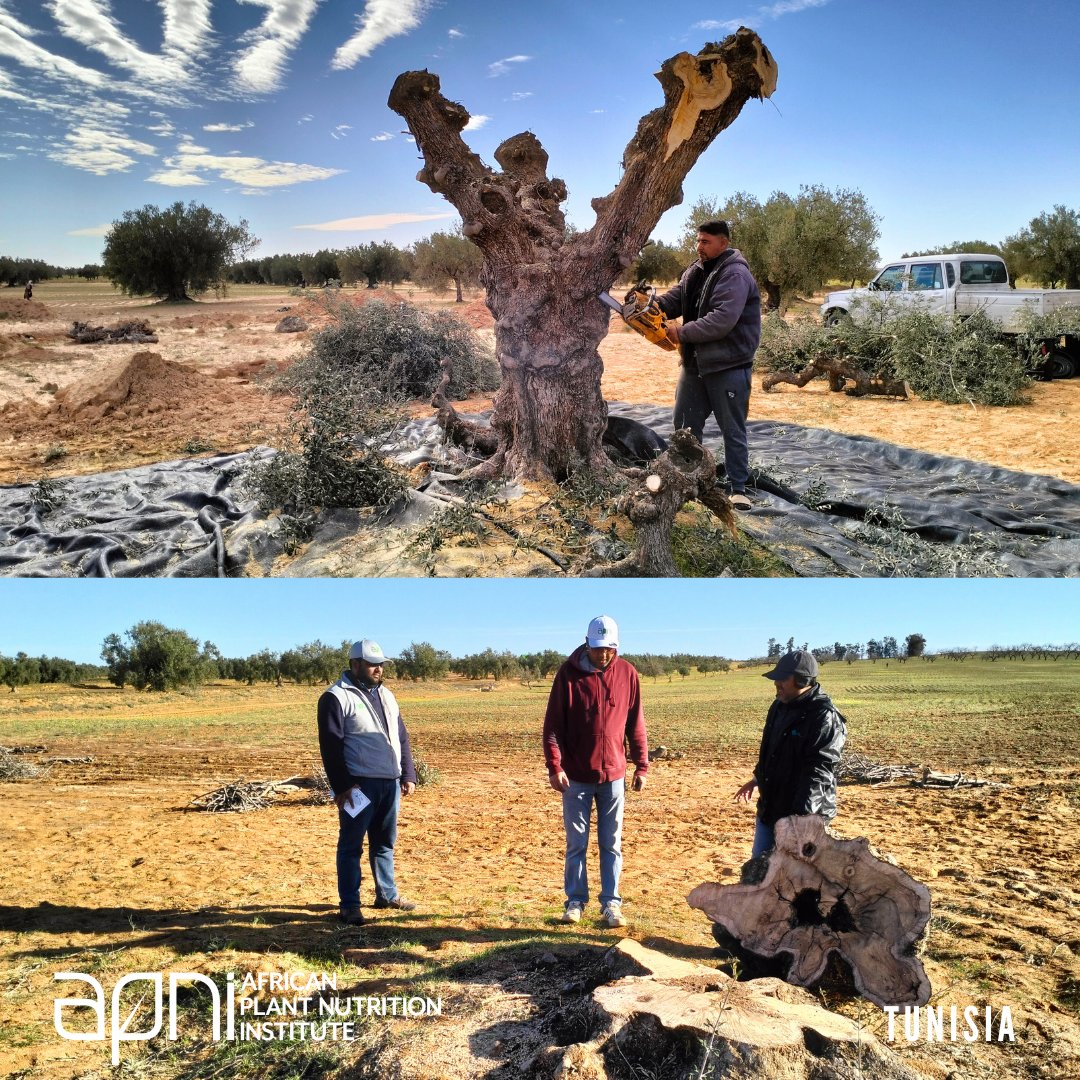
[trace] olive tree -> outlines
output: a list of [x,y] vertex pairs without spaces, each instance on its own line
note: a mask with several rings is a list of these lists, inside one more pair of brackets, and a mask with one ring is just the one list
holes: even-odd
[[480,250],[460,233],[449,233],[437,232],[428,238],[417,242],[413,245],[414,265],[412,276],[416,283],[438,289],[444,288],[448,280],[453,282],[456,290],[455,302],[463,302],[463,287],[479,284],[483,260]]
[[150,205],[125,212],[121,220],[113,223],[105,238],[103,269],[105,276],[129,295],[151,294],[172,302],[190,300],[189,293],[199,294],[224,281],[229,267],[259,242],[248,232],[248,223],[242,220],[235,226],[206,206],[178,201],[163,210]]
[[1021,276],[1032,278],[1042,286],[1056,287],[1060,285],[1068,289],[1080,289],[1080,212],[1068,209],[1063,205],[1056,205],[1051,213],[1044,212],[1015,234],[1008,237],[1003,244],[1003,252],[1014,277]]
[[483,255],[482,281],[495,322],[496,347],[503,378],[495,399],[491,425],[498,441],[492,457],[472,471],[475,477],[563,478],[576,466],[604,476],[612,469],[600,445],[608,413],[600,390],[602,366],[597,346],[609,328],[609,311],[598,298],[635,260],[663,213],[682,200],[682,180],[718,133],[734,122],[748,99],[771,96],[778,72],[772,56],[754,32],[743,28],[722,42],[707,44],[696,56],[683,52],[664,61],[658,74],[665,103],[642,118],[623,155],[623,175],[611,192],[591,202],[597,218],[591,228],[570,235],[561,206],[568,194],[564,180],[548,175],[548,155],[536,136],[528,131],[507,138],[494,152],[497,172],[470,150],[461,135],[471,117],[465,107],[442,96],[439,76],[423,70],[400,74],[389,96],[389,106],[405,119],[425,162],[416,179],[450,201],[462,215],[462,231]]
[[405,279],[409,268],[405,254],[390,241],[379,243],[374,242],[346,249],[339,258],[343,278],[348,281],[358,281],[361,277],[367,280],[367,288],[375,290],[380,282],[396,284]]
[[694,204],[684,229],[682,245],[685,256],[691,255],[700,222],[721,218],[730,224],[733,245],[743,253],[766,298],[767,308],[785,311],[796,293],[811,293],[830,280],[855,280],[868,278],[877,261],[878,218],[859,191],[847,189],[828,190],[820,186],[802,186],[797,196],[775,191],[764,204],[746,192],[738,192],[725,201],[706,197]]
[[107,666],[109,681],[120,688],[129,683],[139,690],[161,691],[200,685],[216,673],[217,650],[209,641],[200,648],[200,643],[184,631],[171,629],[156,621],[143,621],[128,629],[122,637],[113,633],[104,640],[101,655]]

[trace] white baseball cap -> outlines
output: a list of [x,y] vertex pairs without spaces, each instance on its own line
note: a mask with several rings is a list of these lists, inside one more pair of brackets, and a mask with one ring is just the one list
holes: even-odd
[[372,665],[383,665],[391,659],[385,656],[381,647],[377,642],[371,639],[364,639],[354,643],[349,652],[349,659],[360,659]]
[[619,634],[618,627],[614,619],[604,614],[593,619],[589,624],[586,637],[586,643],[591,648],[608,648],[619,649]]

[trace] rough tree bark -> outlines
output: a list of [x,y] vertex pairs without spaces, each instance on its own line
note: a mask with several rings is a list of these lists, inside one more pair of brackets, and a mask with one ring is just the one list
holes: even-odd
[[856,385],[845,392],[853,396],[877,395],[899,397],[905,399],[912,397],[910,388],[906,382],[872,375],[859,366],[854,360],[830,357],[823,353],[818,353],[808,365],[798,374],[789,370],[770,373],[763,378],[762,389],[769,393],[777,384],[786,383],[801,388],[819,375],[827,375],[831,391],[843,391],[849,379]]
[[814,984],[824,973],[829,954],[835,950],[849,962],[857,989],[877,1005],[924,1005],[930,998],[931,986],[914,948],[930,917],[930,890],[895,866],[878,858],[865,838],[842,840],[831,835],[817,814],[780,819],[764,878],[756,883],[725,886],[705,882],[690,892],[689,905],[702,910],[751,952],[769,958],[786,951],[794,958],[786,980],[802,987]]
[[495,172],[467,147],[460,134],[471,116],[464,107],[443,97],[438,76],[423,70],[400,74],[389,96],[389,106],[406,120],[426,163],[416,177],[459,209],[465,233],[485,256],[482,280],[495,321],[496,346],[504,380],[495,398],[492,423],[499,447],[479,473],[540,479],[564,477],[575,460],[602,474],[610,468],[600,445],[607,413],[600,389],[602,366],[597,347],[609,326],[609,311],[597,298],[636,257],[663,213],[682,200],[681,181],[718,133],[734,121],[749,98],[771,96],[778,72],[772,56],[754,32],[743,28],[720,43],[707,44],[696,56],[683,52],[665,61],[657,75],[664,92],[664,105],[642,118],[624,153],[622,178],[609,195],[592,200],[597,222],[587,231],[568,239],[561,205],[568,193],[564,182],[547,174],[548,156],[536,136],[527,131],[503,141],[493,155],[502,172]]
[[670,448],[645,469],[622,470],[635,484],[619,501],[619,511],[625,513],[635,527],[638,548],[634,554],[616,563],[587,571],[586,577],[681,577],[672,552],[672,534],[677,514],[688,501],[696,500],[711,509],[730,532],[735,533],[734,513],[729,502],[718,486],[714,456],[699,443],[687,428],[673,432]]

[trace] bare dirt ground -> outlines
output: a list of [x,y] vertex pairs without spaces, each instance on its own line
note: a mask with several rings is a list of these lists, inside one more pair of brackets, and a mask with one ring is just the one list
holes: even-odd
[[[672,955],[714,965],[707,921],[682,900],[699,881],[732,881],[751,844],[752,812],[729,801],[753,765],[747,750],[724,749],[712,731],[678,760],[654,762],[646,791],[629,797],[624,841],[627,930],[603,931],[591,911],[579,928],[561,926],[562,835],[557,798],[548,790],[532,727],[513,716],[539,720],[547,688],[499,685],[488,695],[452,682],[401,691],[417,745],[442,774],[438,785],[420,788],[403,807],[397,861],[401,892],[422,902],[414,915],[367,911],[376,920],[362,929],[340,929],[333,920],[333,811],[301,792],[249,815],[193,812],[190,800],[228,781],[309,774],[318,766],[308,724],[317,690],[213,686],[193,696],[40,688],[3,704],[6,743],[19,718],[90,727],[86,734],[47,738],[49,755],[95,757],[93,764],[56,766],[47,779],[3,784],[5,810],[0,881],[0,1016],[8,1033],[0,1042],[0,1073],[24,1078],[109,1076],[107,1045],[59,1041],[52,1029],[53,971],[94,971],[107,987],[128,971],[338,970],[354,993],[410,993],[422,976],[448,1003],[443,1020],[397,1027],[394,1052],[402,1078],[505,1076],[517,1023],[536,1015],[534,963],[559,965],[551,948],[607,945],[625,934]],[[842,787],[838,833],[864,836],[931,888],[934,915],[924,956],[938,1005],[1012,1007],[1016,1043],[893,1043],[909,1063],[936,1080],[1067,1078],[1080,1062],[1076,833],[1080,773],[1066,761],[1073,735],[1051,724],[1037,749],[1018,755],[1009,749],[1016,737],[1028,743],[1035,715],[994,726],[976,745],[955,739],[952,751],[930,730],[933,765],[1008,783],[1000,787],[927,792],[904,785]],[[884,1038],[885,1020],[876,1008],[823,993],[822,999]],[[488,751],[480,757],[452,721],[482,698],[484,711],[469,723]],[[867,664],[866,687],[853,682],[845,694],[889,691],[889,674]],[[889,736],[864,726],[864,737],[886,761]],[[537,944],[524,969],[499,949]],[[137,1076],[211,1075],[158,1064]],[[516,993],[492,974],[501,964],[516,971]],[[242,1076],[271,1075],[264,1057]],[[679,691],[650,685],[649,698]],[[364,904],[372,900],[365,867]]]
[[[228,297],[175,306],[122,297],[106,284],[42,284],[30,303],[0,291],[0,483],[34,482],[42,476],[85,474],[209,452],[231,452],[269,441],[288,413],[288,400],[264,393],[258,379],[291,362],[304,347],[310,332],[276,333],[274,327],[285,314],[302,315],[314,329],[325,317],[318,305],[280,289],[234,287]],[[1075,417],[1080,414],[1080,379],[1036,384],[1031,406],[1004,408],[952,406],[931,402],[849,397],[829,392],[824,382],[752,395],[750,419],[766,419],[871,436],[915,448],[1080,482],[1080,456],[1075,437]],[[612,331],[600,346],[605,365],[603,388],[608,401],[666,405],[672,403],[678,368],[672,354],[657,349],[613,320]],[[78,345],[65,336],[73,320],[109,326],[125,319],[147,319],[158,336],[158,344]],[[478,293],[463,304],[406,286],[395,295],[426,306],[454,310],[493,343],[492,322]],[[462,406],[466,411],[487,408],[490,399],[476,398]],[[345,290],[346,299],[362,301],[367,290]],[[415,415],[429,415],[429,405],[417,402]],[[815,305],[806,302],[794,312],[816,313]]]

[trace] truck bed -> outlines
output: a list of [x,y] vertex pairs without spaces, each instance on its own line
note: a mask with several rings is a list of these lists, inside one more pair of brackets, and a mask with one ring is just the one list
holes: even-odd
[[1017,332],[1021,327],[1021,315],[1026,308],[1043,315],[1067,306],[1080,306],[1080,290],[1068,290],[1012,289],[1008,286],[985,286],[957,285],[955,300],[957,313],[965,315],[981,309],[1007,332]]

